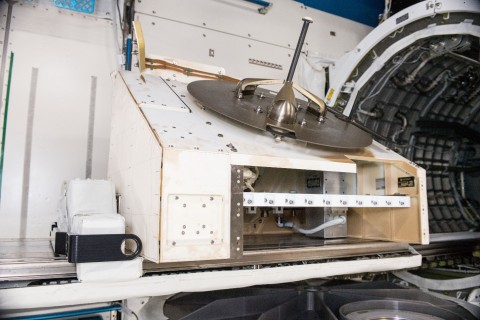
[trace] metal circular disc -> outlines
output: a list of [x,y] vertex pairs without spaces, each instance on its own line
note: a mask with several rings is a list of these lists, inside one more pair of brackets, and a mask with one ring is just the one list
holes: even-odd
[[[206,108],[214,111],[239,122],[261,130],[266,130],[266,118],[267,110],[272,101],[272,95],[267,91],[262,89],[258,90],[258,95],[247,96],[246,98],[238,99],[235,95],[236,84],[231,82],[212,80],[200,80],[188,84],[187,88],[189,92],[200,104]],[[259,93],[268,94],[269,98],[261,98]],[[260,105],[261,110],[256,111]]]
[[401,300],[367,300],[365,301],[359,301],[348,303],[340,307],[339,311],[341,319],[346,320],[382,320],[386,319],[397,320],[461,320],[462,317],[449,311],[424,302]]
[[[204,107],[243,124],[262,130],[267,130],[267,111],[273,101],[274,95],[265,89],[257,88],[254,95],[246,95],[240,99],[235,96],[236,84],[231,82],[212,80],[201,80],[190,83],[187,88],[190,94]],[[309,143],[325,146],[339,148],[360,148],[368,146],[372,143],[372,137],[366,132],[353,125],[339,119],[331,113],[327,114],[325,121],[321,123],[317,121],[316,116],[306,111],[304,118],[297,118],[298,122],[292,126],[296,139]],[[306,102],[297,99],[297,103],[303,106],[307,106]],[[302,119],[307,124],[301,125]]]
[[359,148],[369,146],[372,142],[372,137],[367,133],[354,125],[339,119],[332,113],[328,113],[323,122],[319,123],[316,117],[310,113],[307,112],[304,117],[306,124],[302,125],[297,123],[294,127],[296,138],[303,141],[310,142],[326,146],[340,148]]

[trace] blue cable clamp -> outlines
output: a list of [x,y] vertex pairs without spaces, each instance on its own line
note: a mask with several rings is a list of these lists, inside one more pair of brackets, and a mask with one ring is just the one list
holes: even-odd
[[54,5],[57,7],[85,13],[93,13],[94,11],[95,4],[95,0],[53,0]]

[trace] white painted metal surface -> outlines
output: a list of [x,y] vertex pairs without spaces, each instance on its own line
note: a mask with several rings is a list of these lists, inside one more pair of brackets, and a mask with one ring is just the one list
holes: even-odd
[[[70,11],[55,9],[50,2],[36,5],[24,2],[14,5],[8,52],[15,52],[11,91],[0,214],[2,218],[0,237],[5,238],[32,237],[47,237],[52,223],[56,218],[56,209],[64,181],[77,177],[84,178],[86,174],[87,158],[87,145],[92,94],[95,102],[93,130],[91,171],[94,178],[106,178],[111,97],[111,84],[110,73],[116,68],[112,25],[110,20],[78,14]],[[26,177],[26,153],[29,111],[34,109],[31,120],[31,150],[28,170],[30,174]],[[35,67],[37,74],[36,82],[32,83],[32,71]],[[92,77],[96,77],[96,86],[92,89]],[[36,94],[32,97],[32,87],[36,87]]]
[[[356,22],[303,6],[301,3],[288,0],[272,0],[273,5],[266,15],[258,14],[256,5],[233,0],[218,1],[212,0],[199,1],[193,0],[164,0],[160,1],[141,1],[136,6],[137,13],[136,18],[141,21],[146,41],[146,54],[157,53],[167,56],[225,67],[228,75],[239,78],[256,77],[282,79],[286,76],[298,38],[304,16],[312,17],[314,22],[310,27],[305,43],[304,50],[327,59],[335,59],[353,48],[372,28]],[[251,64],[248,59],[254,59],[281,65],[282,70]]]
[[133,96],[136,102],[140,107],[145,108],[159,109],[183,112],[189,112],[190,110],[179,100],[174,91],[170,90],[165,81],[161,78],[145,74],[141,76],[138,74],[134,74],[127,72],[123,74],[123,78],[129,87],[130,92]]
[[231,172],[228,154],[181,150],[167,148],[162,160],[163,166],[161,222],[160,237],[160,262],[179,261],[188,261],[230,258],[230,178]]
[[142,255],[148,259],[158,262],[159,250],[159,231],[161,183],[161,167],[162,149],[140,110],[124,83],[121,76],[116,73],[115,77],[115,90],[114,105],[112,109],[112,123],[110,141],[110,148],[108,178],[113,181],[119,194],[119,212],[126,218],[126,232],[135,234],[140,237],[144,245]]
[[415,267],[421,265],[421,256],[416,253],[410,256],[378,259],[368,259],[276,267],[258,269],[223,271],[208,271],[161,275],[145,277],[132,281],[108,283],[80,283],[46,286],[6,289],[0,291],[0,310],[46,307],[120,300],[136,297],[168,295],[180,292],[194,292],[245,287],[256,285],[282,283],[297,281],[313,278],[320,278],[343,274],[371,273],[392,270],[398,270]]

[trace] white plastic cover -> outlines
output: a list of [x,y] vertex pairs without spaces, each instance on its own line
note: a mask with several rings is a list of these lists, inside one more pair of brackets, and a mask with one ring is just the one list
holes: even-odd
[[94,180],[88,179],[86,180],[76,179],[69,182],[66,193],[66,204],[68,216],[68,222],[71,228],[73,217],[78,214],[116,214],[115,188],[114,185],[111,181],[103,180]]
[[139,257],[132,260],[109,262],[80,263],[76,265],[77,276],[78,280],[82,282],[111,282],[124,281],[136,279],[142,277],[143,258]]
[[[136,279],[142,276],[143,258],[137,258],[132,260],[108,262],[84,263],[76,263],[77,278],[82,282],[105,282],[124,281]],[[120,234],[125,233],[125,221],[124,217],[118,214],[105,214],[92,213],[88,214],[78,214],[73,217],[71,226],[71,233],[80,234]]]
[[121,234],[125,233],[125,221],[124,217],[118,214],[103,214],[91,213],[89,214],[78,214],[73,217],[71,226],[70,227],[70,233],[75,234]]
[[[69,182],[60,204],[61,219],[68,223],[68,229],[71,234],[125,234],[125,221],[124,217],[116,213],[115,189],[114,185],[111,181],[103,180],[84,180],[76,179]],[[108,262],[84,263],[79,263],[76,265],[77,277],[81,282],[107,282],[124,281],[136,279],[142,276],[143,258],[137,258],[132,260]]]

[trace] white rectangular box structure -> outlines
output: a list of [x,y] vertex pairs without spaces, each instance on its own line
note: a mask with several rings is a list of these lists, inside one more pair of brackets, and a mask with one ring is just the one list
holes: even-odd
[[[157,71],[125,72],[116,75],[109,169],[109,177],[115,184],[120,195],[120,213],[126,217],[127,232],[137,234],[142,240],[144,247],[143,256],[148,260],[168,266],[197,263],[249,263],[255,258],[264,262],[273,261],[268,257],[287,252],[282,259],[291,260],[302,252],[304,259],[309,259],[307,252],[316,252],[311,258],[320,258],[322,250],[334,248],[316,239],[299,239],[299,234],[276,225],[280,214],[301,224],[305,215],[305,208],[341,207],[347,210],[347,236],[339,239],[345,250],[349,251],[349,243],[356,242],[356,255],[372,252],[372,240],[382,240],[387,247],[397,244],[403,248],[409,243],[429,243],[426,197],[425,171],[392,151],[375,142],[369,147],[358,149],[337,149],[316,146],[288,138],[276,143],[270,133],[249,128],[202,108],[187,91],[187,84],[198,78],[167,70]],[[310,174],[323,172],[342,173],[344,187],[341,194],[328,194],[310,190],[307,181]],[[258,171],[260,176],[252,193],[245,187],[243,174],[245,170]],[[400,181],[412,181],[403,185]],[[297,254],[287,254],[296,250]],[[301,245],[294,247],[299,240]]]

